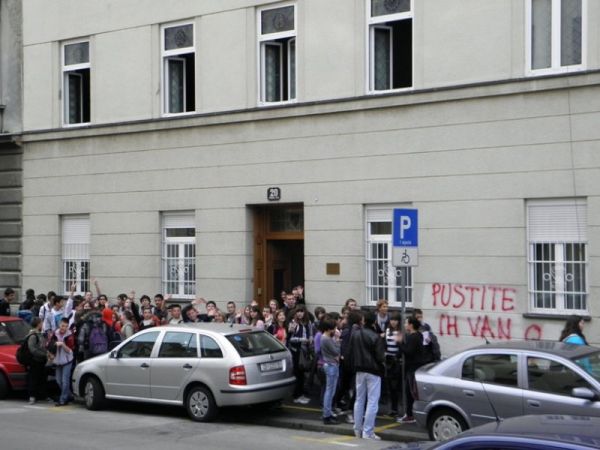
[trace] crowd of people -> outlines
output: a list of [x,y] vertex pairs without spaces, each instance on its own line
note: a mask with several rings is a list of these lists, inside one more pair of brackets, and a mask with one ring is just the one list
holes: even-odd
[[[361,311],[355,299],[348,299],[340,311],[328,311],[319,305],[312,311],[307,310],[303,286],[297,286],[288,292],[282,291],[279,299],[272,299],[262,308],[255,300],[242,307],[230,300],[222,311],[215,302],[198,297],[185,306],[171,301],[170,295],[156,294],[152,299],[146,294],[137,299],[134,291],[116,296],[112,302],[101,290],[95,279],[96,296],[90,290],[82,296],[75,294],[75,284],[71,288],[71,294],[64,296],[51,292],[37,295],[29,289],[17,313],[33,327],[26,340],[32,359],[28,369],[30,403],[46,398],[45,375],[48,365],[55,367],[60,393],[55,405],[65,405],[73,399],[69,381],[74,364],[106,352],[115,344],[144,329],[161,325],[191,322],[207,322],[244,324],[268,331],[291,351],[296,381],[293,396],[294,403],[305,404],[310,402],[308,387],[318,378],[321,389],[320,399],[324,424],[336,424],[342,419],[354,424],[357,436],[378,439],[374,432],[374,421],[379,409],[380,393],[384,393],[389,413],[402,423],[414,423],[411,409],[414,393],[414,371],[423,364],[439,358],[439,346],[428,325],[422,322],[422,312],[416,309],[403,326],[399,313],[389,313],[387,300],[379,300],[375,311]],[[406,397],[405,413],[400,418],[398,404],[404,387]],[[402,377],[402,359],[406,373]]]

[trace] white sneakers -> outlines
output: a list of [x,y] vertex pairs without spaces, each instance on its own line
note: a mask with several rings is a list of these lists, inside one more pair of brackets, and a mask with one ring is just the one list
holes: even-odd
[[382,438],[375,434],[374,433],[370,435],[367,435],[363,433],[362,436],[363,439],[378,441],[382,440],[380,439]]
[[293,400],[294,403],[297,403],[305,405],[309,403],[310,401],[311,400],[303,395]]

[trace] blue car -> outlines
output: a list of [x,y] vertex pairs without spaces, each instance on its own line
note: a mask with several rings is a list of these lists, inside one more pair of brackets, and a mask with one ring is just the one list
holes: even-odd
[[400,444],[386,448],[386,450],[406,449],[421,450],[579,450],[600,449],[600,418],[596,417],[564,415],[530,415],[507,419],[503,421],[489,423],[466,431],[448,441],[420,443]]

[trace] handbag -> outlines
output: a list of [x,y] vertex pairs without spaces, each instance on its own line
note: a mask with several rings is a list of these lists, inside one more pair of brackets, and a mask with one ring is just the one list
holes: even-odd
[[299,349],[300,353],[298,359],[298,369],[302,371],[307,371],[311,369],[313,364],[313,360],[314,358],[311,352],[307,351],[309,350]]

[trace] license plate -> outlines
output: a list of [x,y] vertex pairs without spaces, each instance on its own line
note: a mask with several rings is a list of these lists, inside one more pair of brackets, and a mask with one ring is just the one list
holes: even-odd
[[260,364],[260,368],[261,372],[268,372],[272,371],[281,370],[283,367],[283,363],[281,359],[277,361],[262,363]]

